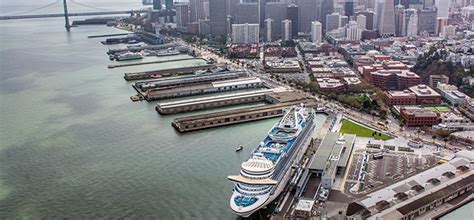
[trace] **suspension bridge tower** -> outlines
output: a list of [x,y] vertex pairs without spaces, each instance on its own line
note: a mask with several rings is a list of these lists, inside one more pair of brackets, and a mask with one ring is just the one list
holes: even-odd
[[67,5],[67,0],[63,0],[64,13],[65,23],[65,27],[68,32],[70,31],[71,26],[69,21],[69,17]]

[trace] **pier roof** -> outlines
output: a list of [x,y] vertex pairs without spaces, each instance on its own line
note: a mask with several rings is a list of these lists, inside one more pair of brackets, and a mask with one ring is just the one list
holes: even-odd
[[339,134],[335,132],[328,132],[313,157],[312,160],[311,164],[309,168],[311,170],[319,170],[323,171],[326,167],[327,161],[332,151],[333,151],[334,143],[338,140]]

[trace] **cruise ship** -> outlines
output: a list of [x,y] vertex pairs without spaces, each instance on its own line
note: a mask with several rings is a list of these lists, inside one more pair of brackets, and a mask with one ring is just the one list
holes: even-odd
[[311,109],[307,109],[302,105],[293,107],[287,111],[282,119],[272,127],[265,138],[251,154],[250,158],[241,165],[240,175],[232,176],[228,176],[228,179],[235,182],[233,193],[230,199],[230,206],[233,212],[238,215],[243,217],[247,217],[261,208],[273,201],[283,190],[291,177],[292,171],[292,166],[300,161],[310,142],[315,127],[314,118],[315,112]]

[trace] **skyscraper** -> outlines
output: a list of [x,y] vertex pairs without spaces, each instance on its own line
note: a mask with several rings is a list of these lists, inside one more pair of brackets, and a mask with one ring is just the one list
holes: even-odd
[[406,9],[404,12],[403,24],[403,28],[402,32],[403,36],[412,37],[417,36],[418,34],[418,17],[417,10],[415,9],[409,8],[411,9]]
[[297,5],[293,4],[289,4],[287,8],[287,16],[286,18],[292,22],[292,34],[293,36],[297,36],[298,34],[298,9]]
[[311,25],[311,41],[314,43],[321,43],[322,41],[322,24],[318,21],[313,21]]
[[273,32],[274,20],[270,18],[266,18],[264,22],[265,24],[265,38],[266,42],[272,42],[273,40]]
[[153,0],[153,9],[156,10],[160,10],[162,9],[161,0]]
[[394,0],[383,0],[381,4],[382,4],[381,10],[380,13],[380,19],[378,23],[378,30],[380,35],[384,37],[385,36],[391,36],[395,35],[395,19],[394,4]]
[[327,15],[332,14],[334,11],[334,4],[333,0],[322,0],[321,5],[321,14],[320,14],[322,26],[323,30],[326,30],[326,19]]
[[250,23],[254,24],[255,23],[259,24],[260,22],[260,18],[259,1],[257,0],[240,0],[240,2],[236,4],[236,20],[235,18],[236,23],[241,24],[246,23]]
[[354,3],[355,5],[354,1],[356,0],[345,0],[344,5],[344,10],[345,16],[349,16],[348,17],[354,16]]
[[357,17],[357,23],[360,29],[362,30],[366,30],[367,22],[366,16],[362,14],[359,14]]
[[186,27],[189,21],[189,5],[186,3],[180,3],[176,5],[176,23],[178,28]]
[[375,13],[372,11],[364,11],[360,13],[366,17],[366,29],[369,30],[374,30],[374,25]]
[[435,8],[430,8],[426,9],[420,10],[418,12],[418,32],[421,33],[426,32],[430,34],[436,34],[436,30],[437,12]]
[[274,36],[282,36],[282,28],[281,24],[284,19],[287,19],[287,5],[285,1],[283,0],[267,0],[266,4],[265,5],[265,11],[264,9],[265,18],[270,18],[274,20],[273,32]]
[[225,0],[209,0],[210,23],[211,29],[211,33],[215,35],[227,35],[228,30],[227,29],[227,1]]
[[339,28],[340,22],[340,14],[338,13],[333,13],[326,16],[326,32],[328,32]]
[[349,17],[347,16],[340,16],[340,20],[339,27],[343,27],[347,24],[349,23]]
[[405,6],[399,4],[395,6],[395,35],[398,36],[403,36],[403,27]]
[[205,18],[204,9],[204,4],[203,0],[189,0],[190,16],[190,21],[192,22],[196,22]]
[[298,10],[299,20],[299,31],[303,32],[308,33],[310,32],[311,22],[320,19],[321,5],[321,0],[298,0],[297,3],[299,11]]
[[247,24],[233,24],[232,27],[232,42],[235,43],[242,43],[249,44],[258,43],[259,41],[259,31],[260,27],[259,24],[251,24],[245,23]]
[[170,10],[174,8],[174,5],[173,0],[165,0],[165,8],[168,10]]
[[437,17],[440,18],[448,18],[449,16],[449,14],[450,0],[435,0],[435,5],[437,9]]
[[349,40],[353,41],[360,40],[362,36],[362,32],[358,25],[356,21],[350,21],[346,26],[346,39]]
[[290,20],[286,19],[282,21],[282,40],[284,41],[288,41],[292,40],[292,24]]

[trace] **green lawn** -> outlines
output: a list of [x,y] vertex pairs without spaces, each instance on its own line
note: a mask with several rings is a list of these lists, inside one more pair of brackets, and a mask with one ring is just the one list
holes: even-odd
[[339,133],[346,134],[344,133],[351,134],[355,134],[360,137],[366,137],[373,138],[377,140],[386,140],[391,139],[391,137],[383,133],[379,136],[379,132],[374,136],[371,135],[375,132],[371,129],[360,125],[348,120],[344,119],[342,121],[342,125],[340,129]]
[[444,106],[438,106],[434,107],[429,107],[430,110],[438,112],[449,112],[452,110],[448,107]]

